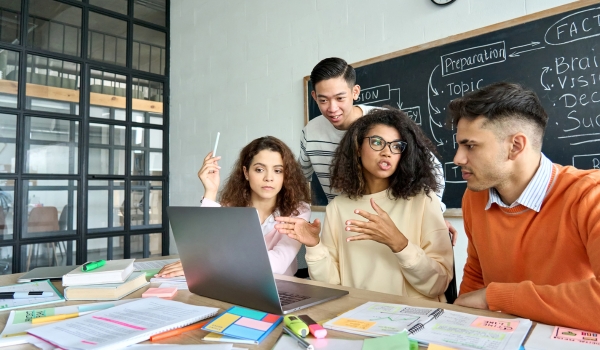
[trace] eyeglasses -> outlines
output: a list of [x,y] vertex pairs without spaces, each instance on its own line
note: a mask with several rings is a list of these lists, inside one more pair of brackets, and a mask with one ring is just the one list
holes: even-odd
[[395,141],[390,142],[386,141],[380,136],[374,135],[375,136],[370,136],[364,137],[369,139],[369,144],[372,149],[376,151],[380,151],[384,149],[388,144],[390,149],[391,153],[396,154],[401,154],[406,148],[408,142],[400,141],[401,140]]

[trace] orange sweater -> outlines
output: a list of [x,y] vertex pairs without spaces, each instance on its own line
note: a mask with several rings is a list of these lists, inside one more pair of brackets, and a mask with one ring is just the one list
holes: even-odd
[[486,296],[489,308],[494,311],[501,311],[552,325],[559,325],[591,331],[600,333],[600,170],[579,170],[569,166],[564,167],[554,164],[553,175],[539,214],[521,205],[511,209],[492,205],[488,211],[484,210],[489,196],[488,191],[474,192],[467,189],[462,202],[465,230],[468,237],[468,257],[460,290],[461,294],[487,287]]

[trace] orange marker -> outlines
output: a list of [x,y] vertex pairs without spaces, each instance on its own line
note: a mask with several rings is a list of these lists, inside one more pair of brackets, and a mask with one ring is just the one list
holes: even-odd
[[151,336],[150,339],[152,342],[160,340],[174,336],[176,336],[188,331],[199,329],[208,323],[209,322],[208,320],[202,322],[169,331]]

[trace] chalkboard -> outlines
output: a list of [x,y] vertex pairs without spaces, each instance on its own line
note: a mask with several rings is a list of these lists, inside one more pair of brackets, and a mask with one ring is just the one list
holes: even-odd
[[[461,176],[460,169],[452,163],[456,148],[455,131],[445,125],[447,116],[445,109],[449,101],[477,88],[499,81],[517,82],[536,91],[549,116],[542,152],[554,162],[583,169],[600,169],[600,6],[597,1],[582,1],[503,23],[355,64],[358,83],[361,87],[360,98],[354,103],[380,106],[389,105],[401,108],[420,125],[437,147],[442,159],[446,184],[443,200],[449,208],[459,208],[466,185]],[[307,76],[305,88],[307,121],[321,114],[310,95],[311,87]],[[317,192],[312,204],[327,205],[326,198]],[[313,181],[313,188],[321,186]]]

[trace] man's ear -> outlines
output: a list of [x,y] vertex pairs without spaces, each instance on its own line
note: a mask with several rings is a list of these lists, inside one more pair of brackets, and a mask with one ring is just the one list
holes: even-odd
[[315,90],[312,90],[311,93],[311,95],[315,102],[317,101],[316,93]]
[[522,132],[518,132],[517,134],[510,136],[510,142],[511,142],[508,156],[510,160],[514,160],[523,153],[528,143],[528,139],[526,135]]
[[359,88],[361,87],[357,84],[356,83],[352,89],[352,94],[353,100],[357,100],[359,96],[361,88]]

